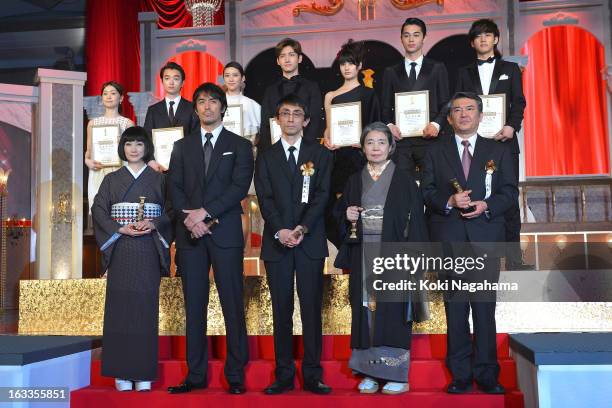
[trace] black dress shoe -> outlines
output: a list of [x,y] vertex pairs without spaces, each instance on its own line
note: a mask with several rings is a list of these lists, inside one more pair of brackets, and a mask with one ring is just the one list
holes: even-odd
[[327,385],[321,381],[319,380],[317,381],[309,382],[305,382],[304,385],[304,390],[309,391],[313,393],[323,395],[331,393],[332,389]]
[[294,389],[294,386],[292,382],[290,383],[278,381],[273,382],[271,385],[264,389],[264,393],[268,395],[277,395]]
[[190,392],[193,389],[202,389],[206,388],[206,384],[196,384],[189,382],[185,382],[175,386],[172,386],[168,387],[168,392],[171,394],[177,394]]
[[479,384],[478,387],[481,391],[487,394],[503,394],[505,393],[505,389],[501,384],[497,383],[493,384]]
[[457,380],[453,380],[449,385],[447,388],[447,393],[452,394],[463,394],[468,392],[471,391],[472,387],[472,383],[467,381]]
[[235,395],[242,394],[246,392],[246,389],[244,385],[242,384],[230,384],[228,392]]

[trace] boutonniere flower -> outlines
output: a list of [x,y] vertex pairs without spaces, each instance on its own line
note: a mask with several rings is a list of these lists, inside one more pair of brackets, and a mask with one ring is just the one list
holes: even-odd
[[312,161],[308,161],[300,166],[300,170],[302,171],[302,175],[305,176],[310,176],[314,175],[315,171],[314,164]]
[[485,166],[485,169],[486,173],[492,175],[496,170],[496,165],[494,161],[495,160],[488,160]]

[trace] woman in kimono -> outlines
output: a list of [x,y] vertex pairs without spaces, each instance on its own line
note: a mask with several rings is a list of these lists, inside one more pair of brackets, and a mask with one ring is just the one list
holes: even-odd
[[359,80],[359,76],[363,63],[363,51],[360,43],[350,40],[341,47],[335,62],[344,80],[341,87],[326,94],[324,100],[327,127],[324,133],[324,143],[327,148],[333,151],[334,157],[334,165],[331,177],[331,194],[326,219],[327,238],[338,247],[340,245],[337,234],[338,229],[331,211],[336,202],[337,197],[341,195],[350,176],[362,169],[366,162],[359,145],[340,147],[332,144],[329,126],[331,122],[330,114],[332,105],[353,102],[361,101],[361,118],[363,127],[373,122],[380,120],[380,104],[374,89],[362,85]]
[[[428,235],[423,210],[423,199],[416,183],[409,173],[396,167],[389,159],[395,147],[395,142],[389,128],[381,122],[375,122],[365,127],[361,136],[361,146],[368,163],[361,170],[350,177],[335,211],[341,228],[340,235],[343,242],[336,260],[336,267],[350,269],[349,294],[352,312],[351,343],[352,352],[349,364],[354,373],[364,377],[357,389],[362,393],[376,393],[381,382],[386,382],[382,389],[384,394],[398,394],[409,391],[408,378],[412,324],[413,320],[421,321],[420,316],[415,316],[415,312],[420,310],[413,301],[378,302],[364,291],[364,261],[362,243],[399,242],[428,242]],[[350,239],[351,228],[356,228],[357,239]]]
[[92,212],[96,239],[103,255],[103,262],[108,269],[106,292],[103,335],[102,375],[114,377],[117,390],[124,391],[130,390],[135,386],[136,391],[148,391],[157,376],[158,336],[158,310],[160,277],[169,273],[169,244],[171,240],[171,226],[166,207],[164,175],[156,172],[145,164],[153,157],[154,149],[150,135],[143,127],[130,127],[122,134],[119,145],[119,155],[127,164],[104,178],[94,201]]
[[92,127],[101,125],[105,126],[110,125],[119,126],[121,134],[128,128],[135,125],[130,119],[120,115],[121,105],[123,98],[124,89],[120,84],[114,81],[108,81],[102,85],[101,92],[101,99],[104,110],[104,114],[89,121],[87,127],[87,136],[85,158],[85,163],[89,170],[88,183],[88,204],[90,212],[93,204],[94,198],[105,176],[121,167],[103,167],[101,162],[93,160],[92,155]]

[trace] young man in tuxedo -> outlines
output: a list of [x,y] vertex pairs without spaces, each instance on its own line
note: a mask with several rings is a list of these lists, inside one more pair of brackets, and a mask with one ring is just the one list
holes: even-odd
[[169,174],[169,181],[172,200],[177,217],[175,243],[181,262],[181,275],[185,306],[188,374],[183,383],[168,388],[169,393],[184,393],[196,388],[207,388],[208,355],[206,334],[209,293],[209,272],[211,265],[223,313],[226,331],[227,355],[224,372],[232,394],[244,394],[244,368],[248,361],[247,337],[243,299],[243,259],[244,243],[241,218],[242,210],[241,201],[247,194],[251,182],[254,166],[251,142],[223,128],[222,120],[227,106],[225,91],[213,83],[204,83],[195,90],[193,97],[195,110],[200,120],[200,129],[175,143],[172,151]]
[[[382,121],[388,124],[395,138],[398,142],[394,160],[397,164],[418,176],[418,169],[422,170],[424,156],[426,148],[437,140],[441,127],[446,123],[444,110],[449,98],[448,75],[444,64],[433,60],[423,55],[423,48],[427,31],[425,23],[417,18],[407,18],[402,26],[401,31],[401,39],[405,52],[405,60],[399,64],[386,68],[383,78]],[[400,131],[395,124],[395,94],[401,92],[424,91],[429,90],[429,118],[431,122],[424,128],[422,137],[413,137],[401,138]]]
[[[482,100],[477,94],[464,92],[455,94],[450,101],[448,119],[455,133],[429,149],[426,154],[423,178],[421,185],[429,219],[431,242],[442,243],[460,251],[450,254],[456,258],[467,255],[471,257],[480,256],[478,248],[496,249],[494,245],[486,244],[504,242],[504,214],[518,198],[518,189],[513,167],[511,153],[505,146],[476,134],[482,115]],[[453,380],[446,390],[450,393],[464,393],[471,390],[473,378],[483,392],[493,394],[505,393],[503,386],[498,383],[499,365],[497,361],[495,315],[496,291],[472,292],[450,290],[445,293],[445,307],[447,323],[447,352],[446,363]],[[500,270],[499,257],[494,254],[484,257],[484,268],[467,271],[463,273],[449,271],[447,277],[466,282],[498,282]],[[469,331],[469,318],[470,308],[474,324],[473,340]],[[463,192],[457,192],[451,182],[454,178],[463,188]],[[478,243],[473,245],[456,243]]]
[[[181,97],[180,93],[184,83],[185,77],[185,73],[182,67],[178,64],[174,62],[167,62],[161,69],[159,74],[164,89],[165,95],[163,100],[148,107],[144,124],[144,128],[151,132],[152,129],[174,127],[183,127],[183,134],[186,136],[199,129],[199,121],[193,110],[191,102]],[[157,171],[167,171],[158,162],[152,160],[147,164]]]
[[278,100],[276,113],[282,132],[282,139],[258,156],[255,175],[255,185],[262,216],[265,220],[261,257],[264,261],[272,301],[275,357],[275,381],[263,391],[267,394],[279,394],[294,388],[295,366],[292,355],[294,288],[294,274],[296,279],[303,329],[304,355],[302,367],[304,389],[317,394],[328,394],[332,389],[322,382],[322,368],[320,364],[322,345],[322,301],[324,260],[328,253],[323,215],[329,195],[332,160],[332,154],[320,144],[303,137],[303,129],[308,126],[310,115],[308,106],[298,95],[290,94]]
[[263,151],[272,145],[269,119],[275,117],[277,104],[280,99],[289,94],[294,94],[300,97],[308,107],[311,116],[303,133],[304,140],[315,141],[321,138],[325,127],[323,117],[323,104],[321,92],[316,82],[307,79],[299,74],[299,65],[302,61],[303,56],[301,44],[296,40],[286,37],[275,46],[276,63],[281,68],[282,76],[279,80],[266,88],[261,106],[261,125],[258,146],[259,151]]
[[[473,22],[469,32],[469,37],[472,47],[476,50],[477,60],[471,64],[460,69],[458,73],[457,91],[473,92],[479,95],[500,94],[506,94],[506,122],[502,129],[495,135],[494,139],[506,145],[511,152],[512,161],[517,183],[519,174],[519,156],[520,152],[517,137],[517,133],[521,127],[526,103],[522,86],[522,75],[519,67],[516,63],[503,60],[501,54],[497,48],[499,41],[500,33],[496,24],[491,19],[483,19]],[[510,243],[506,256],[506,269],[525,269],[531,267],[523,264],[520,248],[520,235],[521,223],[518,199],[505,215],[506,223],[506,241]]]

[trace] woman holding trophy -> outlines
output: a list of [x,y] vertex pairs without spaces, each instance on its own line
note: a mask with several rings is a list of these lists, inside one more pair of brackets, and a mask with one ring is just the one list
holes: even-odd
[[102,375],[114,377],[117,390],[122,391],[133,390],[146,391],[151,389],[151,382],[157,378],[159,288],[161,275],[168,275],[170,262],[169,245],[172,241],[170,219],[167,213],[164,175],[156,172],[145,164],[153,157],[154,149],[150,136],[144,128],[136,126],[126,129],[120,138],[118,152],[121,160],[128,164],[105,176],[93,203],[92,210],[95,236],[103,256],[103,262],[108,271],[104,317],[103,340]]
[[375,294],[366,288],[372,273],[366,269],[365,248],[380,247],[383,242],[428,242],[428,235],[423,209],[423,200],[414,180],[409,173],[397,167],[390,159],[395,147],[395,141],[388,127],[379,121],[365,127],[361,136],[361,145],[367,161],[361,170],[350,177],[334,212],[339,220],[341,244],[335,267],[350,269],[349,294],[352,313],[351,342],[352,354],[348,365],[354,373],[364,377],[358,387],[361,393],[376,393],[381,382],[385,382],[381,392],[388,394],[398,394],[409,391],[408,378],[412,322],[423,320],[421,305],[413,298],[396,301],[377,302]]

